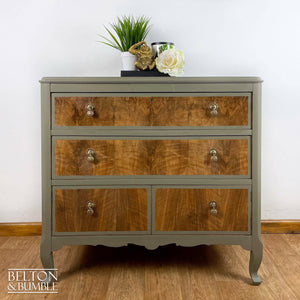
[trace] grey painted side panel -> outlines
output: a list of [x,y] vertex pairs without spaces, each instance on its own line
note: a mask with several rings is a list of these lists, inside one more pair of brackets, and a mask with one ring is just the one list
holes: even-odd
[[50,112],[50,84],[42,84],[41,89],[41,110],[42,144],[41,152],[42,166],[42,235],[40,249],[40,257],[43,265],[45,269],[49,269],[54,267],[52,251],[51,226],[51,151],[50,153],[51,146],[50,125],[51,127]]
[[253,159],[252,171],[253,177],[253,197],[252,220],[252,232],[253,230],[250,255],[249,270],[250,275],[252,279],[254,285],[259,285],[262,281],[257,272],[260,266],[262,260],[263,250],[261,235],[261,221],[260,223],[261,215],[261,84],[254,84],[253,91],[253,134],[252,138],[253,140],[253,149],[252,153]]
[[254,236],[260,237],[261,235],[260,221],[261,215],[261,86],[257,84],[254,85],[253,102],[253,114],[254,118],[253,123],[253,128],[252,145],[253,143],[252,159],[253,163],[252,165],[253,183],[252,181],[253,189],[253,194],[254,204],[252,218],[253,222],[252,226],[254,234]]
[[[42,131],[42,146],[41,150],[42,150],[41,154],[42,162],[42,195],[43,201],[42,214],[43,220],[47,221],[49,216],[49,210],[48,210],[51,206],[51,154],[48,147],[51,147],[50,124],[50,105],[49,100],[50,92],[49,94],[50,89],[49,84],[42,84],[42,98],[43,100],[41,104],[42,114],[41,113]],[[47,226],[48,224],[47,222],[43,222],[42,227],[42,236],[49,236],[51,233],[51,229]]]

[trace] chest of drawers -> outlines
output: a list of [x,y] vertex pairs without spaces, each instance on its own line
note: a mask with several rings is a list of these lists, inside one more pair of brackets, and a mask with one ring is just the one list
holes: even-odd
[[115,247],[131,244],[142,245],[149,249],[154,249],[161,245],[172,244],[187,246],[221,244],[236,244],[250,251],[249,271],[254,284],[262,282],[257,274],[262,257],[262,247],[260,229],[260,101],[261,79],[254,77],[151,78],[57,78],[42,78],[42,226],[41,259],[45,269],[54,267],[52,252],[64,245],[103,245]]

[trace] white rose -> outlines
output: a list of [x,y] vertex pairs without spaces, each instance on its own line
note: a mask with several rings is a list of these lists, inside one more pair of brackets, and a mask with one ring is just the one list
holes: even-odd
[[184,55],[182,51],[177,49],[170,49],[163,51],[156,59],[156,66],[159,72],[166,73],[167,73],[172,76],[180,75],[183,74],[184,62]]

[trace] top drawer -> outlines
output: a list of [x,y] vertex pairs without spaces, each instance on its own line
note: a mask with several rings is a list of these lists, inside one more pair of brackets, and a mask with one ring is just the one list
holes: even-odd
[[222,127],[231,126],[240,126],[246,128],[251,128],[251,99],[250,94],[241,94],[235,95],[229,94],[186,96],[121,96],[84,96],[78,95],[66,96],[62,94],[54,94],[53,99],[54,121],[53,119],[54,127],[65,126],[154,126],[201,126],[205,127],[218,126]]

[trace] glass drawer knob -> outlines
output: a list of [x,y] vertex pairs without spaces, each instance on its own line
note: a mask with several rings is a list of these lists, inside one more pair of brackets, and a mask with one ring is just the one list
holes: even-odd
[[89,117],[93,117],[95,113],[94,110],[94,105],[91,103],[90,103],[86,105],[86,115]]
[[214,201],[210,201],[209,203],[210,211],[211,215],[217,215],[218,212],[216,208],[217,208],[217,203]]
[[218,105],[215,103],[210,103],[208,109],[209,107],[209,109],[211,116],[217,116],[218,114]]
[[217,157],[218,153],[216,149],[211,149],[209,153],[210,153],[211,157],[211,161],[216,162],[218,161],[218,155]]
[[94,158],[95,152],[93,149],[89,149],[85,152],[87,153],[87,158],[88,162],[94,162],[95,160],[95,156]]
[[94,213],[94,209],[96,206],[96,204],[92,201],[88,201],[87,206],[87,214],[89,215],[93,215]]

